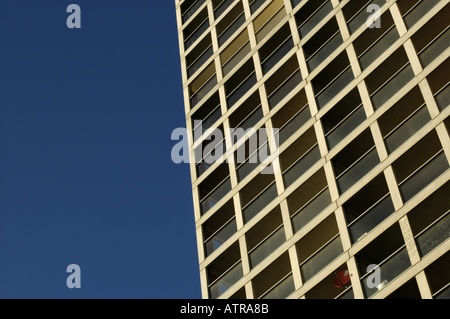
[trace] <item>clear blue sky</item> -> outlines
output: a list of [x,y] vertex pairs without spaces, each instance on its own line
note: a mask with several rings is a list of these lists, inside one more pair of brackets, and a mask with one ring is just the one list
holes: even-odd
[[[201,298],[189,169],[187,164],[175,165],[169,156],[176,141],[171,141],[171,131],[185,125],[179,53],[174,1],[114,0],[0,0],[0,298]],[[66,27],[67,6],[73,3],[81,6],[81,29],[70,29]],[[68,264],[78,264],[81,268],[81,289],[67,289]]]

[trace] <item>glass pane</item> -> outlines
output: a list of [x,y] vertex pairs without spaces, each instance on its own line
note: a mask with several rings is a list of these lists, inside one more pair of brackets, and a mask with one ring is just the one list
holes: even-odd
[[288,80],[273,94],[269,97],[269,105],[271,109],[273,108],[284,98],[296,87],[301,83],[302,79],[302,77],[299,71],[298,71]]
[[389,196],[365,213],[363,217],[358,220],[349,227],[349,231],[352,239],[352,244],[358,241],[364,234],[368,233],[372,230],[393,213],[395,212],[395,209],[392,200],[390,196]]
[[239,181],[240,182],[246,177],[265,160],[270,154],[268,154],[269,152],[267,144],[266,144],[260,148],[256,153],[249,157],[245,164],[240,167],[237,172]]
[[438,294],[435,298],[436,299],[450,299],[450,286],[448,287]]
[[201,68],[201,67],[213,54],[213,50],[212,45],[197,61],[188,68],[188,78],[190,78],[197,70]]
[[265,74],[277,63],[294,47],[293,41],[291,36],[277,51],[264,62],[263,62],[262,66],[263,74]]
[[428,66],[430,64],[441,54],[447,49],[449,48],[450,38],[450,29],[447,29],[444,33],[419,55],[419,58],[422,63],[424,68]]
[[257,0],[253,2],[250,6],[251,8],[251,12],[252,14],[256,12],[267,0]]
[[[366,23],[368,18],[371,14],[369,14],[366,9],[368,7],[366,6],[354,17],[351,20],[349,24],[348,22],[348,27],[351,34],[352,34],[359,29],[362,25]],[[371,1],[370,4],[376,4],[380,6],[381,8],[386,2],[386,0],[374,0],[376,1]]]
[[231,182],[229,179],[225,182],[206,198],[202,203],[202,209],[203,215],[225,196],[227,195],[230,190],[231,192]]
[[291,185],[310,168],[321,159],[320,151],[318,145],[307,154],[305,155],[294,165],[284,174],[284,180],[287,188]]
[[310,58],[307,62],[309,68],[311,72],[330,56],[343,42],[343,40],[341,35],[340,33],[336,35],[330,40],[330,41]]
[[440,110],[443,111],[449,104],[450,106],[450,85],[448,85],[445,89],[440,92],[435,98]]
[[311,118],[309,107],[305,107],[305,108],[292,118],[289,123],[282,128],[279,132],[279,138],[280,146],[299,129]]
[[212,299],[216,299],[243,277],[242,263],[240,263],[237,265],[210,287],[210,291],[211,297]]
[[283,7],[275,16],[271,18],[271,19],[263,28],[258,31],[257,30],[256,38],[258,43],[262,41],[276,26],[280,22],[282,21],[285,16],[286,18],[286,11]]
[[375,94],[373,95],[372,99],[375,109],[378,109],[393,96],[403,88],[408,82],[414,78],[414,73],[411,66],[409,64],[393,78],[383,87]]
[[429,11],[437,4],[438,4],[440,0],[423,0],[423,1],[407,14],[404,18],[405,23],[408,28],[409,29],[425,15]]
[[194,15],[194,13],[207,1],[205,0],[200,0],[192,6],[192,7],[183,15],[182,20],[184,24],[190,17]]
[[387,33],[373,46],[361,56],[360,60],[360,64],[363,70],[367,68],[383,53],[397,40],[399,39],[399,35],[397,30],[395,26]]
[[379,164],[380,162],[376,149],[374,149],[362,159],[355,165],[346,172],[337,180],[339,188],[340,188],[341,194],[346,192],[350,188],[363,177],[372,170],[375,166]]
[[219,46],[223,45],[245,22],[245,16],[243,13],[233,24],[232,26],[228,28],[225,32],[220,35],[218,40],[219,42]]
[[254,250],[250,254],[250,263],[252,268],[256,267],[256,266],[273,252],[279,247],[286,241],[285,233],[284,232],[284,228],[282,227],[267,239]]
[[249,41],[236,55],[227,62],[223,68],[224,76],[225,76],[240,62],[244,59],[251,50]]
[[292,219],[293,229],[294,227],[294,232],[298,232],[302,228],[329,206],[331,203],[331,197],[328,189],[327,189],[318,196],[306,206],[300,210],[300,212],[295,215]]
[[343,140],[347,136],[365,120],[366,120],[366,116],[364,108],[362,106],[349,117],[335,128],[333,130],[326,138],[330,150]]
[[237,232],[236,220],[234,219],[230,222],[224,227],[213,237],[208,240],[206,244],[206,255],[208,256],[214,251],[218,248],[233,235]]
[[215,19],[219,18],[223,12],[225,12],[230,6],[234,1],[235,0],[224,0],[216,10],[215,9],[214,15]]
[[304,37],[316,26],[333,10],[333,6],[330,0],[325,5],[312,16],[304,23],[299,27],[299,32],[302,38]]
[[386,285],[402,273],[411,266],[410,259],[406,248],[404,248],[391,258],[385,262],[380,266],[380,274],[381,278],[379,287],[369,288],[367,280],[373,280],[370,275],[364,279],[362,285],[367,297],[368,298],[380,290]]
[[245,82],[238,88],[227,98],[228,104],[228,108],[230,108],[243,96],[252,88],[257,81],[256,75],[253,71],[253,74],[245,80]]
[[317,96],[317,101],[319,108],[319,109],[323,108],[326,104],[346,87],[354,78],[354,76],[351,68],[349,68],[327,88]]
[[185,41],[185,50],[189,50],[188,49],[196,40],[200,38],[200,37],[209,27],[209,20],[207,19],[190,37]]
[[400,190],[403,196],[405,202],[407,202],[437,178],[449,168],[449,164],[448,163],[444,152],[441,152],[438,156],[428,163],[417,172],[404,183],[400,186]]
[[314,256],[301,266],[301,271],[304,279],[304,283],[308,281],[340,255],[343,253],[343,250],[340,238],[341,237],[337,237],[325,247]]
[[276,198],[278,194],[277,192],[276,183],[273,183],[266,191],[255,200],[246,208],[243,211],[245,219],[245,223],[249,221],[269,204]]
[[435,248],[446,240],[450,237],[450,214],[449,214],[443,218],[429,229],[418,237],[416,241],[417,242],[417,246],[421,256],[422,257],[426,256],[429,253]]
[[295,291],[295,287],[292,274],[290,275],[268,293],[264,296],[263,295],[262,299],[284,299],[286,298]]
[[424,125],[428,123],[431,119],[426,106],[425,106],[399,127],[385,140],[388,151],[390,154],[394,151],[412,136],[420,130]]

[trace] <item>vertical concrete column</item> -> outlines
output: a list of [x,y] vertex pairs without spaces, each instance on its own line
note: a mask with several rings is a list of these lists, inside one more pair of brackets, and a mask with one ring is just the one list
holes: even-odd
[[293,8],[292,7],[291,1],[289,0],[284,0],[284,5],[286,10],[288,14],[290,14]]
[[400,209],[403,205],[403,202],[400,191],[398,187],[394,172],[393,171],[392,166],[388,166],[384,171],[385,178],[387,183],[393,204],[396,211]]
[[287,199],[284,199],[280,204],[281,213],[285,232],[286,237],[286,241],[293,237],[293,232],[292,223],[290,218],[290,214],[288,206]]
[[380,162],[382,162],[386,159],[388,158],[388,154],[379,126],[377,121],[376,121],[370,125],[370,129],[375,143],[378,154],[380,158]]
[[[350,35],[346,21],[342,11],[338,11],[335,16],[337,20],[342,37],[344,42],[348,40],[350,37]],[[335,8],[340,4],[339,1],[339,0],[335,1],[332,1]]]
[[363,105],[366,115],[367,119],[368,118],[374,113],[374,110],[367,87],[364,81],[363,81],[358,84],[358,89]]
[[180,2],[176,3],[176,17],[177,25],[177,29],[180,30],[182,26],[182,20],[181,11]]
[[348,272],[349,270],[351,282],[354,295],[354,299],[364,299],[364,293],[362,287],[361,281],[359,280],[360,276],[358,269],[358,266],[357,266],[355,257],[351,257],[347,262]]
[[437,133],[442,146],[443,146],[444,151],[448,162],[450,163],[450,140],[449,133],[444,123],[440,123],[436,128]]
[[390,7],[389,9],[400,36],[401,38],[407,31],[407,29],[397,5],[397,3],[393,3]]
[[420,273],[415,276],[416,280],[422,299],[433,299],[431,290],[429,286],[428,281],[426,276],[425,271],[421,271]]
[[404,48],[406,52],[412,68],[414,72],[415,76],[416,76],[422,72],[423,70],[422,66],[418,57],[411,39],[408,39],[403,45]]
[[196,229],[197,246],[198,252],[199,264],[201,264],[205,259],[205,254],[203,242],[204,240],[203,236],[204,234],[202,230],[202,225],[199,225]]
[[252,282],[251,281],[246,284],[245,283],[245,288],[246,298],[249,299],[253,299],[255,298],[254,295],[252,284]]
[[245,223],[244,222],[243,214],[242,210],[242,206],[239,193],[237,193],[237,194],[233,196],[233,201],[235,212],[236,219],[236,223],[237,229],[238,231],[243,228]]
[[246,20],[249,20],[251,16],[251,11],[249,3],[249,0],[242,0],[244,11],[245,16]]
[[438,106],[435,100],[428,82],[426,78],[425,78],[418,84],[426,104],[428,110],[432,119],[436,117],[440,114],[440,111]]
[[207,270],[205,267],[204,269],[200,270],[200,274],[201,290],[202,297],[203,299],[207,299],[209,298],[208,287]]
[[317,103],[316,103],[314,90],[311,82],[308,82],[305,87],[306,96],[307,98],[311,114],[311,117],[315,117],[319,110],[318,109]]
[[324,169],[331,197],[333,203],[334,202],[338,200],[340,196],[333,169],[331,161],[329,161],[324,165]]
[[342,206],[340,206],[335,212],[336,219],[340,235],[341,241],[343,248],[344,252],[351,248],[352,244],[351,243],[350,236],[348,230],[345,216],[344,211]]
[[352,43],[346,48],[346,50],[355,79],[356,78],[362,73],[361,67],[360,67],[358,59]]
[[300,289],[303,285],[300,268],[299,264],[298,259],[297,251],[295,246],[292,246],[288,251],[291,265],[295,289],[296,290]]
[[257,79],[257,81],[259,81],[263,78],[263,74],[262,69],[260,58],[258,53],[257,50],[253,56],[253,60],[255,67],[255,71]]
[[411,263],[411,265],[413,265],[420,261],[420,257],[414,238],[409,222],[408,217],[404,215],[399,221],[400,226],[403,237],[405,241],[407,250]]
[[306,61],[306,60],[302,47],[299,45],[297,45],[298,50],[296,52],[297,58],[299,65],[301,74],[303,79],[306,79],[308,82],[309,70]]
[[297,27],[296,21],[294,16],[292,16],[289,20],[290,31],[291,31],[292,36],[294,44],[295,45],[299,45],[297,44],[301,41]]
[[314,128],[316,135],[321,156],[321,157],[325,157],[328,153],[328,148],[326,142],[325,136],[322,123],[319,119],[314,125]]
[[233,142],[231,137],[231,133],[229,121],[229,118],[226,118],[223,124],[225,135],[226,152],[225,157],[223,157],[224,162],[228,164],[230,175],[231,187],[234,188],[238,185],[238,181],[236,168],[236,164],[234,158],[234,152],[230,152],[233,148]]
[[[272,123],[270,119],[266,123],[266,127],[269,147],[271,156],[274,156],[273,162],[266,167],[267,172],[272,171],[274,175],[277,188],[278,195],[282,194],[285,190],[284,185],[279,159],[279,144],[276,140]],[[263,171],[260,173],[264,173]]]
[[250,265],[245,236],[241,236],[239,239],[239,246],[240,250],[242,267],[243,271],[243,276],[246,276],[250,271]]

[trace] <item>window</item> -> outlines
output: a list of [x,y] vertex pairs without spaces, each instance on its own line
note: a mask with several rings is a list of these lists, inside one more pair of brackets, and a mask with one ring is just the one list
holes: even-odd
[[343,253],[343,249],[340,238],[335,215],[333,213],[312,230],[309,232],[295,245],[296,247],[302,277],[304,284],[316,275],[335,259]]
[[245,16],[243,6],[241,1],[235,6],[234,6],[224,18],[217,24],[216,29],[218,37],[219,46],[222,46],[245,22]]
[[380,163],[380,161],[370,129],[367,129],[352,141],[348,146],[332,159],[333,166],[334,166],[337,183],[341,194],[345,193],[349,189]]
[[343,207],[352,244],[354,244],[366,235],[393,213],[395,212],[395,210],[384,175],[383,173],[374,179],[344,204]]
[[329,150],[333,149],[337,145],[355,129],[366,119],[365,111],[357,88],[355,88],[329,111],[326,114],[322,119],[323,126],[325,130],[325,135]]
[[284,3],[283,0],[273,0],[271,4],[269,4],[259,16],[253,21],[257,41],[258,43],[262,41],[267,34],[269,34],[286,16],[286,11],[284,7]]
[[250,58],[225,84],[225,90],[228,104],[228,108],[230,108],[240,100],[257,82],[256,78],[255,67],[254,69],[253,59]]
[[414,78],[414,74],[408,58],[402,46],[396,51],[368,76],[367,76],[365,80],[374,108],[378,109],[404,87],[408,82]]
[[270,77],[265,83],[266,90],[269,102],[270,109],[273,108],[279,103],[297,86],[301,83],[302,79],[300,72],[298,61],[296,55],[292,57]]
[[209,27],[209,21],[208,14],[206,8],[198,14],[187,26],[183,32],[184,36],[184,40],[185,50],[188,50],[203,34]]
[[313,86],[316,94],[316,98],[318,106],[321,109],[346,87],[354,78],[353,72],[350,65],[346,52],[344,51],[312,80]]
[[192,108],[199,104],[213,89],[217,84],[217,80],[214,61],[206,69],[194,79],[189,86],[190,102]]
[[187,55],[186,60],[187,69],[188,77],[189,78],[197,72],[204,64],[213,55],[213,51],[211,38],[210,34],[200,41],[200,42],[191,52],[191,53]]
[[[367,298],[370,298],[374,294],[383,288],[411,266],[411,264],[399,224],[396,223],[375,239],[368,245],[364,248],[356,255],[356,259],[360,274],[361,284]],[[381,282],[379,286],[371,288],[369,288],[367,281],[371,279],[370,276],[371,272],[367,272],[368,266],[371,265],[378,265],[380,270]]]
[[295,15],[295,17],[301,38],[303,38],[315,27],[324,20],[327,15],[332,12],[333,8],[332,1],[326,0],[307,1]]
[[378,123],[388,151],[390,153],[394,152],[399,147],[422,128],[426,124],[431,120],[428,110],[421,93],[419,87],[415,87],[398,102],[379,118]]
[[294,233],[300,230],[328,207],[331,205],[332,201],[324,171],[322,169],[317,172],[289,196],[288,196],[287,201],[292,222]]
[[329,22],[325,24],[322,28],[311,37],[311,39],[302,46],[304,51],[307,64],[310,72],[311,72],[329,57],[343,42],[336,19],[332,18]]
[[262,46],[259,52],[263,73],[265,74],[271,70],[294,46],[289,26],[290,25],[286,24],[273,36],[270,38],[264,46]]
[[392,165],[400,191],[402,195],[404,202],[407,202],[420,192],[448,169],[449,165],[436,132],[432,131],[397,160]]

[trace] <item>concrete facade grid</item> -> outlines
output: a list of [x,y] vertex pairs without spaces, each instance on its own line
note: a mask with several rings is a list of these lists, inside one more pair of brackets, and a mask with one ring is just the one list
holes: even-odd
[[[450,139],[448,129],[443,123],[450,115],[450,108],[439,109],[428,79],[450,56],[450,48],[446,48],[424,68],[411,38],[441,11],[448,10],[450,0],[441,0],[411,27],[407,28],[399,6],[401,1],[389,0],[383,1],[380,13],[382,21],[389,14],[400,37],[364,69],[361,67],[354,43],[369,29],[365,22],[354,32],[350,31],[343,11],[355,0],[337,0],[323,1],[325,7],[331,3],[332,9],[310,31],[305,37],[301,37],[297,28],[297,14],[306,6],[311,4],[312,0],[298,1],[294,8],[290,0],[268,0],[176,1],[186,121],[189,140],[190,164],[199,256],[200,277],[203,298],[211,298],[209,272],[226,253],[236,258],[229,270],[237,265],[242,267],[242,276],[216,298],[258,298],[262,294],[254,295],[259,277],[266,278],[269,267],[286,259],[290,271],[282,276],[283,280],[274,280],[272,287],[276,289],[291,278],[294,289],[286,298],[304,298],[337,270],[345,268],[351,273],[351,286],[345,292],[352,290],[355,299],[366,298],[361,278],[367,275],[358,266],[358,255],[388,229],[398,225],[404,243],[398,250],[406,248],[411,266],[370,298],[385,298],[414,278],[422,298],[432,298],[433,294],[427,282],[426,268],[450,249],[449,239],[421,258],[407,214],[450,180],[450,173],[448,169],[408,201],[404,201],[393,166],[426,137],[435,134],[448,164],[450,160]],[[311,117],[278,147],[269,140],[270,159],[276,167],[281,168],[280,156],[289,157],[298,140],[313,132],[321,158],[290,185],[286,185],[281,170],[277,170],[271,183],[259,191],[267,190],[272,185],[276,186],[277,196],[246,223],[244,213],[245,206],[242,202],[242,194],[260,178],[260,170],[267,164],[261,164],[239,182],[237,164],[227,160],[250,139],[247,135],[234,144],[228,130],[233,128],[230,121],[253,94],[259,95],[262,116],[252,128],[256,129],[265,128],[271,135],[275,117],[287,111],[285,107],[299,95],[304,94]],[[382,177],[387,186],[395,211],[353,245],[344,206],[378,176]],[[412,91],[417,88],[431,119],[394,151],[389,154],[379,121]],[[380,162],[342,194],[339,189],[339,175],[336,171],[336,162],[356,138],[361,138],[367,131],[374,144],[372,148]],[[315,256],[337,238],[341,241],[342,253],[307,281],[302,277],[305,261],[299,262],[298,246],[325,223],[335,224],[339,231],[310,256]],[[299,188],[322,172],[325,177],[326,187],[330,194],[331,203],[298,231],[293,230],[292,213],[288,202]],[[356,90],[365,119],[334,147],[329,149],[324,123],[326,116],[336,109],[337,104]],[[249,232],[265,225],[265,219],[275,214],[278,208],[286,240],[252,268],[248,246]],[[237,231],[207,257],[205,246],[205,227],[229,201],[233,208]],[[333,18],[337,23],[342,43],[310,72],[304,49]],[[336,78],[350,70],[354,78],[322,107],[318,105],[315,86],[329,66],[342,57],[350,63]],[[206,142],[205,138],[215,129],[223,127],[227,151],[219,162],[212,165],[201,176],[197,176],[194,152]],[[231,190],[205,213],[201,212],[200,188],[221,167],[227,168]],[[267,73],[263,72],[259,51],[287,24],[294,45]],[[296,62],[302,80],[274,106],[270,106],[267,84],[278,79],[278,71],[290,61]],[[256,82],[230,109],[227,103],[226,85],[251,60],[255,71]],[[213,95],[218,93],[221,115],[199,140],[194,141],[192,119]],[[250,50],[227,75],[223,74],[221,56],[242,32],[247,32]],[[192,108],[190,100],[190,87],[210,65],[214,65],[217,84]],[[396,72],[374,92],[370,93],[370,85],[378,80],[376,76],[387,59],[398,52],[406,55],[406,64]],[[228,15],[241,4],[245,22],[220,46],[216,26],[227,21]],[[210,34],[213,53],[189,78],[187,56]],[[374,106],[374,96],[410,66],[414,76],[379,107]],[[188,49],[184,49],[184,30],[206,11],[209,26]],[[182,24],[182,5],[188,2],[194,4],[195,13]],[[213,5],[220,4],[230,6],[215,19]],[[255,20],[267,18],[257,31],[254,27]],[[279,84],[274,93],[290,80],[295,69],[291,74]],[[251,5],[258,2],[263,4],[252,14]],[[257,32],[267,32],[258,42]],[[355,161],[345,172],[361,162]],[[369,4],[381,1],[367,1],[363,9]],[[273,230],[261,243],[273,234]]]

